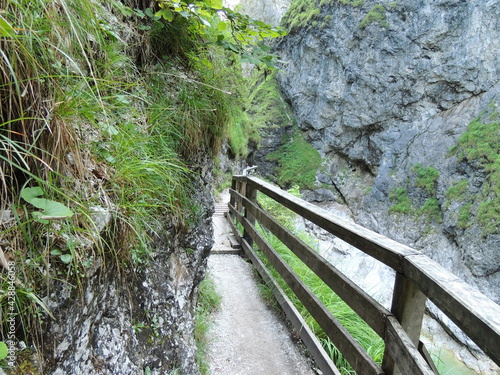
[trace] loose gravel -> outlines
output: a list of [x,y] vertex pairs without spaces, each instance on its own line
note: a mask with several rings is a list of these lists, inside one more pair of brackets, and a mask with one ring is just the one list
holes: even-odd
[[286,325],[266,304],[259,293],[257,283],[252,272],[252,266],[239,256],[235,255],[221,255],[211,254],[208,260],[208,271],[215,284],[217,290],[222,297],[221,308],[215,315],[213,324],[208,334],[209,340],[209,348],[208,353],[210,370],[213,375],[313,375],[317,373],[312,369],[311,360],[305,356],[303,351],[293,339]]

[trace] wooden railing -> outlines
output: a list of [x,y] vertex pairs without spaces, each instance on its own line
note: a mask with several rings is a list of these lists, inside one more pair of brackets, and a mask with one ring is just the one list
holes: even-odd
[[[500,366],[500,307],[482,294],[440,266],[422,253],[355,224],[347,222],[268,183],[253,177],[243,176],[234,176],[232,182],[230,207],[230,215],[243,225],[244,231],[241,235],[233,224],[233,229],[243,248],[263,277],[271,286],[279,302],[324,374],[340,374],[295,308],[271,276],[253,250],[254,244],[261,250],[356,372],[361,375],[389,374],[422,375],[436,375],[437,371],[430,357],[419,340],[426,301],[430,300],[440,309],[496,363]],[[279,223],[256,203],[257,192],[261,192],[282,205],[381,262],[392,268],[396,273],[391,311],[385,308],[311,248]],[[255,228],[255,220],[271,232],[314,272],[385,341],[385,350],[382,365],[376,363],[309,289]]]

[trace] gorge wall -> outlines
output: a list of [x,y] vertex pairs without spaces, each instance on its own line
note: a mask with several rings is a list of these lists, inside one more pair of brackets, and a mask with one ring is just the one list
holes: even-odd
[[[338,200],[348,205],[358,223],[421,250],[454,273],[480,289],[496,302],[500,301],[500,240],[498,214],[498,183],[491,172],[499,151],[498,108],[500,96],[500,57],[497,52],[500,47],[500,3],[484,1],[472,2],[423,0],[380,3],[366,2],[360,5],[321,2],[321,13],[314,13],[305,26],[294,20],[292,13],[283,19],[291,30],[275,48],[285,62],[278,80],[296,115],[298,125],[323,158],[323,167],[317,174],[318,182],[334,191]],[[471,122],[479,116],[478,122],[491,129],[491,133],[477,135],[483,139],[470,148],[481,148],[480,143],[488,143],[491,154],[485,163],[471,155],[462,156],[452,148],[465,144],[463,135]],[[460,195],[454,194],[460,188]]]
[[[321,153],[322,163],[316,174],[316,187],[302,192],[304,198],[330,208],[364,226],[421,251],[498,303],[500,299],[500,241],[499,173],[500,133],[499,114],[500,92],[500,3],[496,1],[426,0],[392,2],[388,1],[307,1],[293,0],[280,22],[289,32],[273,47],[284,62],[277,77],[282,93],[291,107],[302,136]],[[261,174],[278,182],[279,167],[273,170],[265,150],[275,151],[287,140],[266,123],[262,145],[251,154],[251,164],[261,165]],[[341,265],[350,273],[362,274],[362,283],[389,283],[386,271],[374,272],[373,265],[361,260],[359,265]],[[350,263],[353,258],[346,255],[349,250],[335,239],[316,231],[325,247],[337,246],[332,256]],[[242,1],[243,9],[258,18],[259,1]],[[458,330],[453,329],[455,337],[467,342]],[[275,22],[277,16],[265,18],[266,22]],[[493,374],[496,370],[482,370],[475,370]],[[390,301],[390,293],[381,297]],[[441,314],[431,306],[434,315]]]

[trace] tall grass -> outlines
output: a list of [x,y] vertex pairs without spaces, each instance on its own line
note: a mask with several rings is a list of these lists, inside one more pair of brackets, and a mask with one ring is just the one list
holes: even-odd
[[[139,24],[153,24],[153,20],[134,17],[133,10],[119,1],[65,0],[0,0],[1,17],[14,29],[0,38],[0,241],[1,259],[12,259],[16,265],[16,333],[19,339],[40,348],[43,322],[50,318],[44,299],[55,280],[82,288],[89,267],[101,264],[105,267],[141,267],[150,260],[151,240],[166,226],[181,227],[194,212],[190,200],[190,158],[201,153],[210,154],[216,151],[226,133],[230,95],[218,87],[221,77],[199,70],[198,62],[189,61],[198,42],[186,43],[193,36],[186,34],[180,39],[178,31],[187,32],[186,26],[171,24],[145,31],[138,29]],[[41,187],[46,198],[69,207],[74,216],[41,224],[32,214],[35,208],[19,197],[24,187]],[[9,328],[6,322],[8,310],[8,281],[3,272],[0,284],[0,341],[6,338]],[[151,5],[131,0],[129,5],[135,7]],[[150,48],[149,38],[164,41]],[[127,21],[130,29],[116,23],[117,19]],[[171,42],[173,35],[180,41],[175,47]],[[146,66],[147,74],[141,71]]]
[[[258,226],[259,231],[269,243],[313,292],[327,308],[359,343],[375,361],[381,364],[385,347],[382,339],[339,297],[311,270],[296,256],[282,242],[266,229]],[[259,251],[259,255],[280,285],[297,308],[315,334],[342,374],[347,375],[356,374],[352,368],[317,323],[276,270],[272,266],[265,256]],[[294,226],[294,214],[289,210],[276,204],[272,199],[259,194],[258,198],[261,205],[279,219],[281,223],[297,234],[306,242],[312,244],[313,240],[304,233],[298,233]]]

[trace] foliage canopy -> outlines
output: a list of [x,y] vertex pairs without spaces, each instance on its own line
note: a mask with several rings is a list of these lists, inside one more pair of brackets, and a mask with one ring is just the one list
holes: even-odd
[[158,0],[160,9],[154,16],[161,17],[166,21],[171,22],[180,17],[185,18],[190,23],[192,31],[203,39],[207,39],[209,27],[211,35],[216,30],[214,43],[241,56],[241,61],[263,66],[274,70],[277,58],[263,41],[267,38],[275,38],[286,34],[281,27],[274,27],[223,6],[222,0],[200,0],[192,1]]

